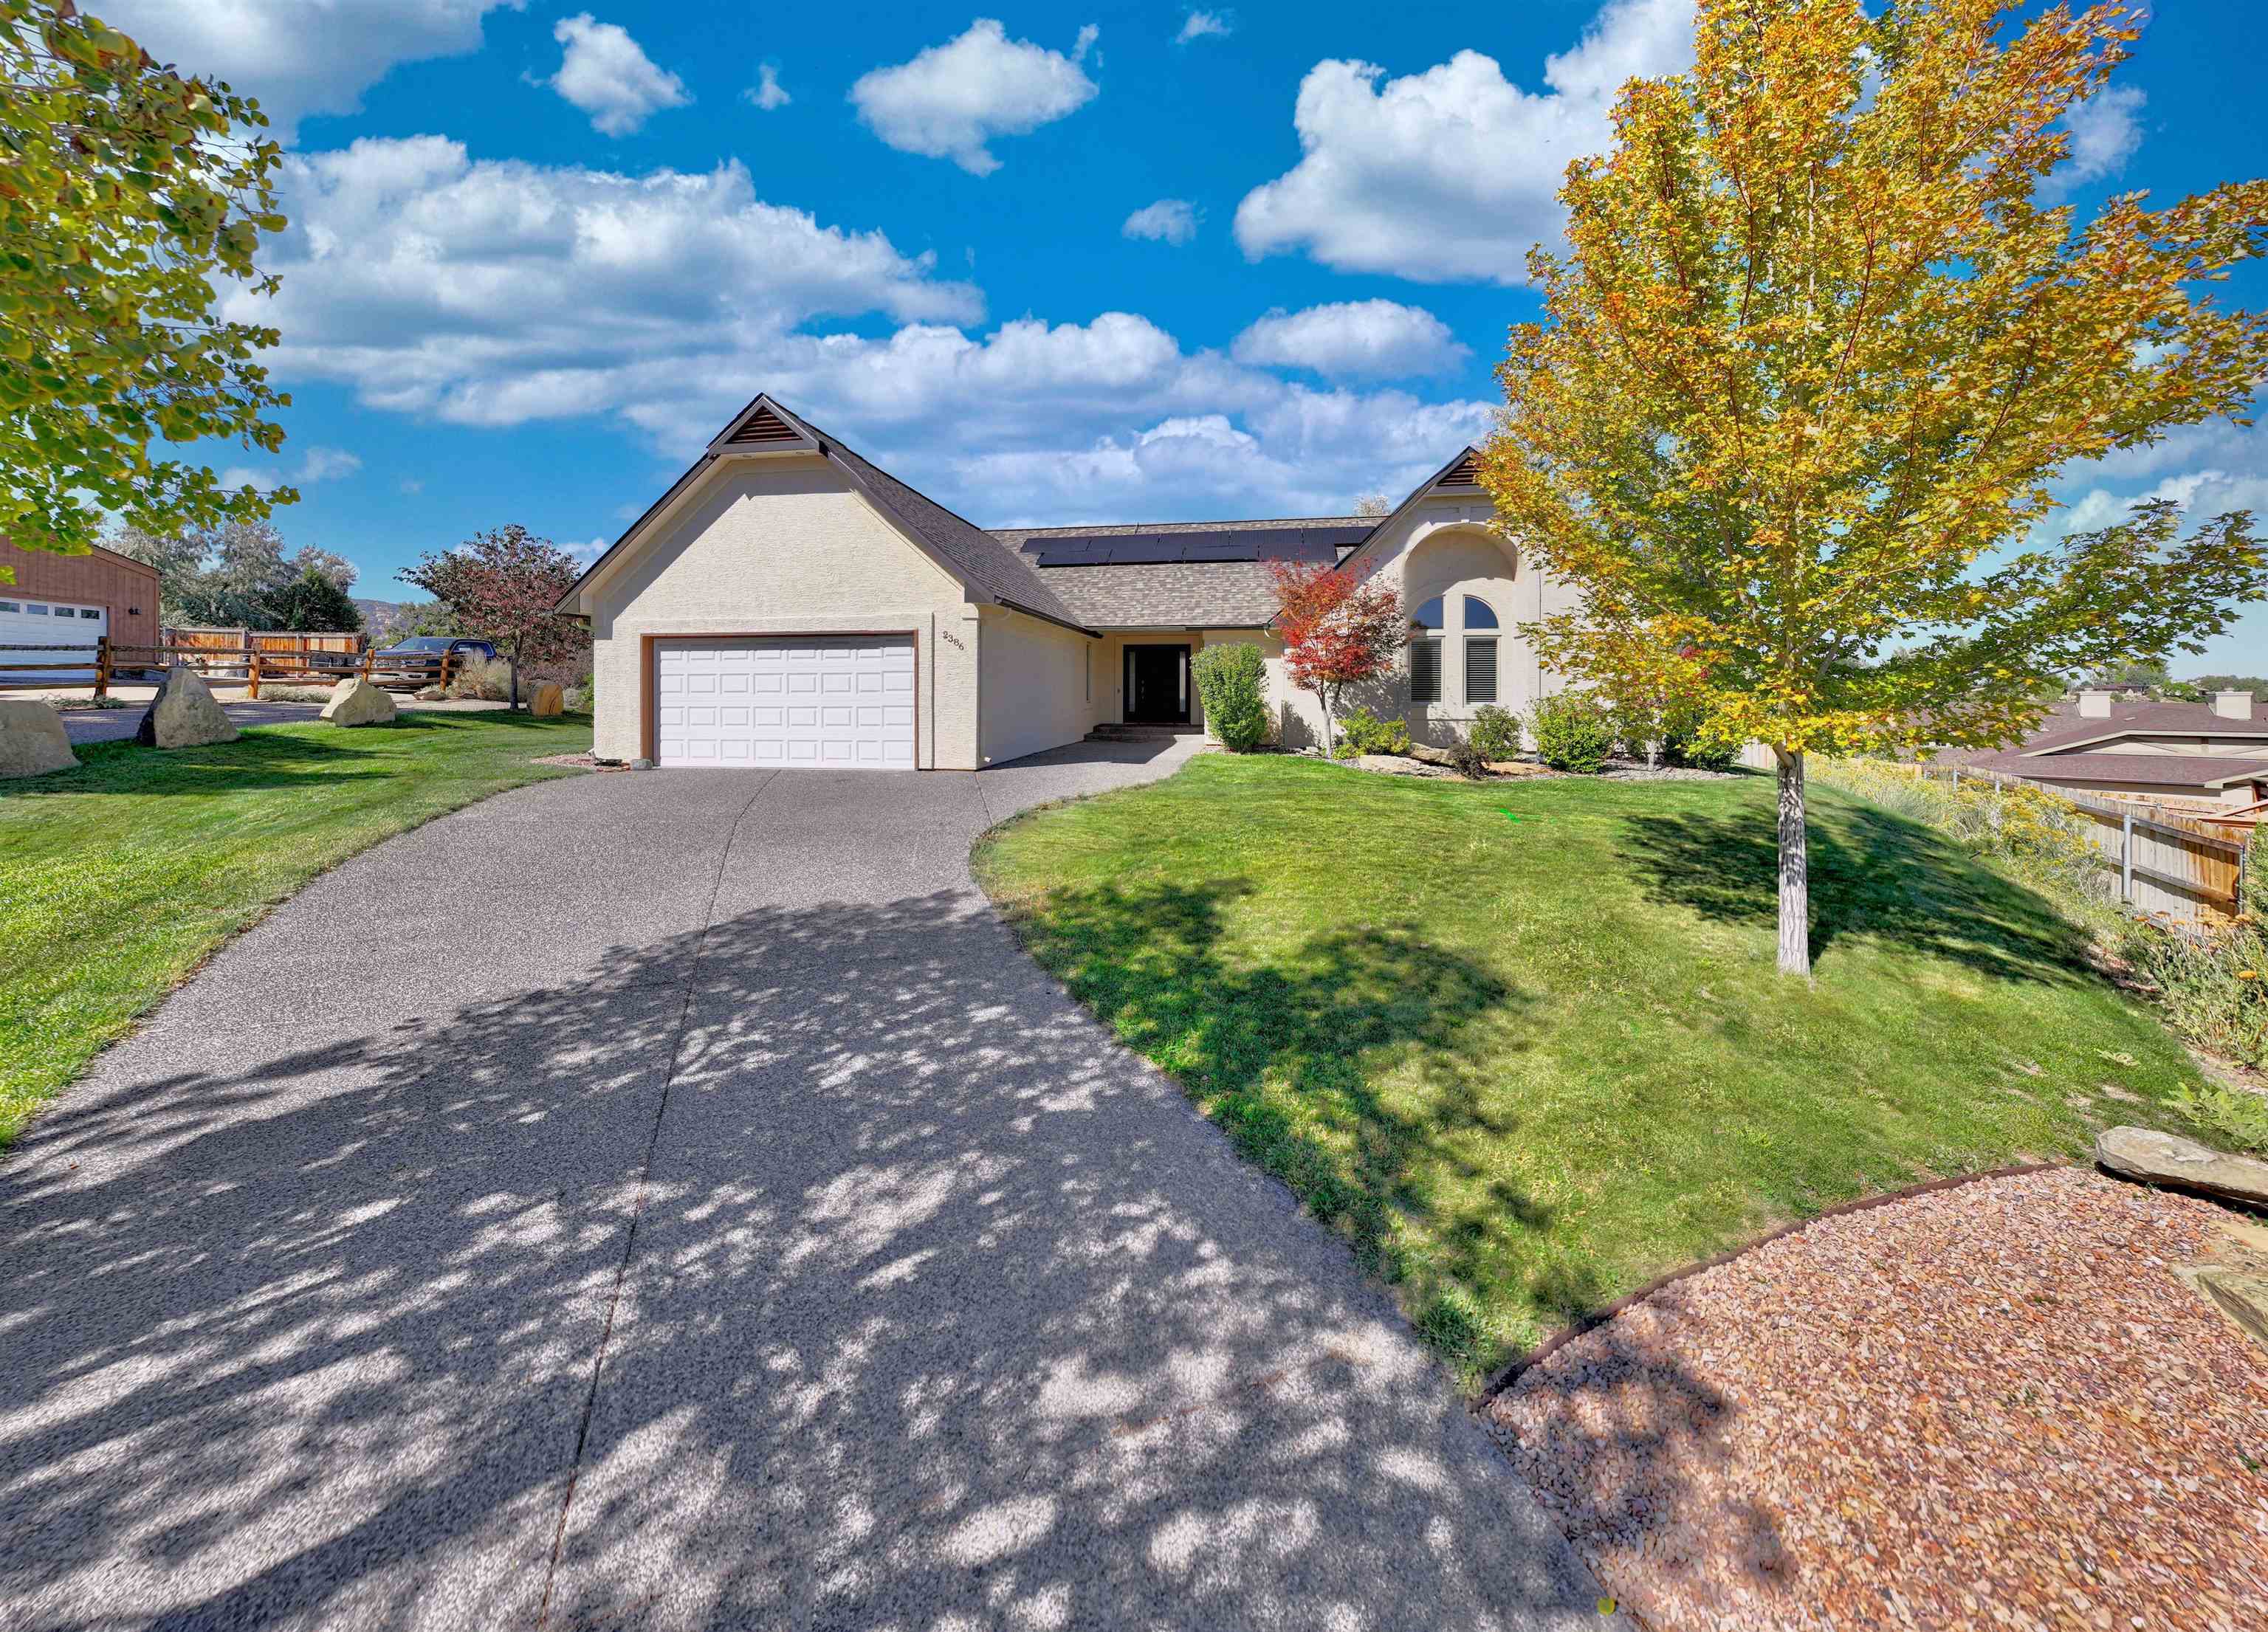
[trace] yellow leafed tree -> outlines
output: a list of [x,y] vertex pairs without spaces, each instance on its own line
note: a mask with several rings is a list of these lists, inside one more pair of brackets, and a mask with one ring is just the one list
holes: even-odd
[[2154,210],[2142,194],[2113,198],[2084,224],[2042,192],[2067,151],[2062,116],[2102,87],[2137,34],[2132,8],[2048,9],[2027,23],[1993,0],[1897,0],[1874,16],[1856,0],[1700,0],[1693,71],[1624,88],[1610,153],[1569,167],[1567,251],[1531,258],[1547,319],[1514,328],[1500,374],[1508,411],[1484,462],[1501,519],[1537,560],[1581,590],[1587,609],[1531,627],[1550,665],[1612,689],[1647,644],[1668,651],[1718,739],[1767,743],[1778,762],[1779,965],[1809,971],[1803,774],[1806,752],[2007,741],[2036,722],[2058,674],[2198,647],[2268,575],[2243,513],[2216,518],[2183,540],[2170,505],[2052,548],[2002,555],[2052,510],[2047,482],[2070,462],[2157,439],[2167,427],[2240,413],[2268,370],[2268,320],[2213,301],[2211,284],[2268,246],[2268,181],[2235,182]]

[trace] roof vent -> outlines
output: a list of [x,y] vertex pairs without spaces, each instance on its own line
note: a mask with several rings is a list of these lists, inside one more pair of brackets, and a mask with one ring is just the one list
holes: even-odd
[[1480,486],[1476,452],[1469,448],[1440,480],[1438,485],[1443,488],[1476,488]]
[[768,407],[761,408],[735,429],[726,440],[726,445],[741,446],[802,442],[802,435],[788,425]]

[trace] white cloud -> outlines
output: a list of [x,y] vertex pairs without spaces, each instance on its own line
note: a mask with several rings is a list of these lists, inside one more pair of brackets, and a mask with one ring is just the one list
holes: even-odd
[[1164,198],[1130,213],[1123,224],[1123,235],[1130,239],[1161,240],[1178,246],[1193,240],[1199,219],[1196,210],[1188,201]]
[[905,63],[873,70],[856,81],[849,94],[863,122],[892,148],[924,156],[949,158],[973,175],[988,175],[1000,166],[986,144],[997,136],[1025,134],[1070,114],[1097,95],[1098,87],[1079,66],[1098,33],[1093,24],[1081,28],[1071,55],[1021,40],[1010,40],[999,21],[978,18],[965,33],[942,45],[927,48]]
[[1422,282],[1522,283],[1528,247],[1557,237],[1563,218],[1556,196],[1568,162],[1609,145],[1609,116],[1618,88],[1630,77],[1681,71],[1692,59],[1692,0],[1610,0],[1572,51],[1546,58],[1543,92],[1529,92],[1507,81],[1496,60],[1469,49],[1421,73],[1387,80],[1383,68],[1357,61],[1323,60],[1302,79],[1293,116],[1304,157],[1292,170],[1248,193],[1236,211],[1235,237],[1248,258],[1300,250],[1338,269],[1394,274]]
[[1467,348],[1456,342],[1447,326],[1428,311],[1382,299],[1323,305],[1289,313],[1275,310],[1248,327],[1232,344],[1235,360],[1257,366],[1305,368],[1331,377],[1385,379],[1437,373],[1454,368],[1470,355]]
[[525,0],[100,0],[102,19],[130,34],[158,60],[175,63],[184,73],[217,77],[259,100],[280,140],[292,141],[298,121],[307,114],[357,112],[362,93],[398,63],[468,53],[481,47],[482,18],[493,9],[520,9]]
[[571,105],[591,116],[593,126],[602,134],[620,137],[634,132],[657,110],[687,105],[693,99],[678,76],[657,66],[630,35],[618,25],[597,22],[590,12],[584,12],[561,19],[554,27],[554,39],[566,46],[560,69],[547,83]]
[[2147,99],[2139,88],[2110,85],[2068,109],[2062,120],[2070,138],[2067,159],[2047,180],[2041,190],[2049,196],[2117,173],[2139,148],[2143,134],[2139,116]]
[[[473,161],[458,143],[423,136],[289,158],[283,187],[292,225],[276,242],[282,290],[270,299],[231,292],[229,313],[280,326],[287,339],[271,362],[284,382],[337,381],[364,406],[447,423],[504,427],[556,420],[609,421],[673,461],[688,459],[750,394],[768,389],[963,513],[993,523],[1092,518],[1342,512],[1364,490],[1405,490],[1489,425],[1485,402],[1426,402],[1405,392],[1315,388],[1211,349],[1189,349],[1144,315],[1108,311],[1069,323],[1022,317],[983,329],[977,290],[939,277],[930,256],[905,256],[879,233],[850,232],[755,198],[747,170],[733,164],[701,176],[662,170],[638,176],[511,161]],[[880,333],[828,320],[872,313],[887,320]]]
[[760,65],[758,84],[743,91],[742,98],[764,112],[774,111],[791,103],[792,99],[778,82],[777,66],[770,62]]
[[757,200],[747,170],[735,162],[701,175],[661,169],[636,178],[593,169],[470,158],[460,143],[428,136],[359,141],[346,150],[288,158],[282,183],[291,224],[269,260],[284,283],[272,299],[230,290],[229,314],[281,327],[286,340],[273,361],[281,373],[350,381],[366,404],[496,425],[619,409],[630,395],[620,382],[642,371],[662,381],[688,357],[756,344],[819,316],[880,312],[899,322],[976,320],[983,303],[973,286],[936,278],[932,255],[902,255],[881,233],[821,226],[810,214]]
[[1233,13],[1194,9],[1188,15],[1174,40],[1175,45],[1182,45],[1209,36],[1226,36],[1233,31]]
[[249,486],[265,493],[286,484],[300,489],[350,475],[362,468],[362,459],[346,450],[320,445],[310,445],[290,473],[273,467],[232,467],[223,471],[219,479],[222,486],[229,488]]

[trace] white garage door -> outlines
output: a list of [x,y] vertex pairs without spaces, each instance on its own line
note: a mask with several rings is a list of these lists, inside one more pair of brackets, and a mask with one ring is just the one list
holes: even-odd
[[4,677],[11,681],[77,685],[92,682],[96,643],[107,631],[107,608],[79,603],[63,603],[24,597],[8,586],[0,586],[0,645],[28,649],[0,652],[0,665],[45,664],[51,659],[58,665],[51,670],[11,673]]
[[909,769],[915,767],[915,664],[913,642],[905,636],[843,636],[657,642],[657,749],[661,766],[748,766]]

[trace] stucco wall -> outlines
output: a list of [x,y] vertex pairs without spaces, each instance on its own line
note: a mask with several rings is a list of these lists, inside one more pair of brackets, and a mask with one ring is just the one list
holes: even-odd
[[983,763],[1000,762],[1078,740],[1085,736],[1097,718],[1088,691],[1094,680],[1092,649],[1101,643],[1072,631],[1006,608],[987,605],[979,623],[981,753]]
[[630,760],[641,754],[644,701],[640,637],[650,635],[913,632],[917,644],[917,763],[924,768],[973,768],[978,767],[979,609],[965,603],[960,584],[887,521],[823,459],[798,458],[723,465],[659,523],[660,531],[591,588],[597,702],[595,753],[603,757]]
[[[1492,511],[1485,501],[1445,496],[1423,501],[1366,551],[1359,567],[1395,589],[1410,611],[1437,594],[1444,599],[1442,700],[1433,704],[1410,702],[1406,655],[1392,678],[1344,697],[1342,707],[1362,706],[1382,717],[1402,716],[1418,739],[1445,746],[1465,729],[1476,706],[1465,702],[1464,597],[1476,595],[1496,612],[1498,629],[1471,631],[1498,640],[1497,706],[1521,715],[1540,697],[1562,688],[1543,666],[1518,626],[1576,606],[1576,592],[1521,560],[1518,550],[1488,529]],[[1321,709],[1311,695],[1292,687],[1285,676],[1279,642],[1268,641],[1270,703],[1277,716],[1279,739],[1292,748],[1321,744]]]

